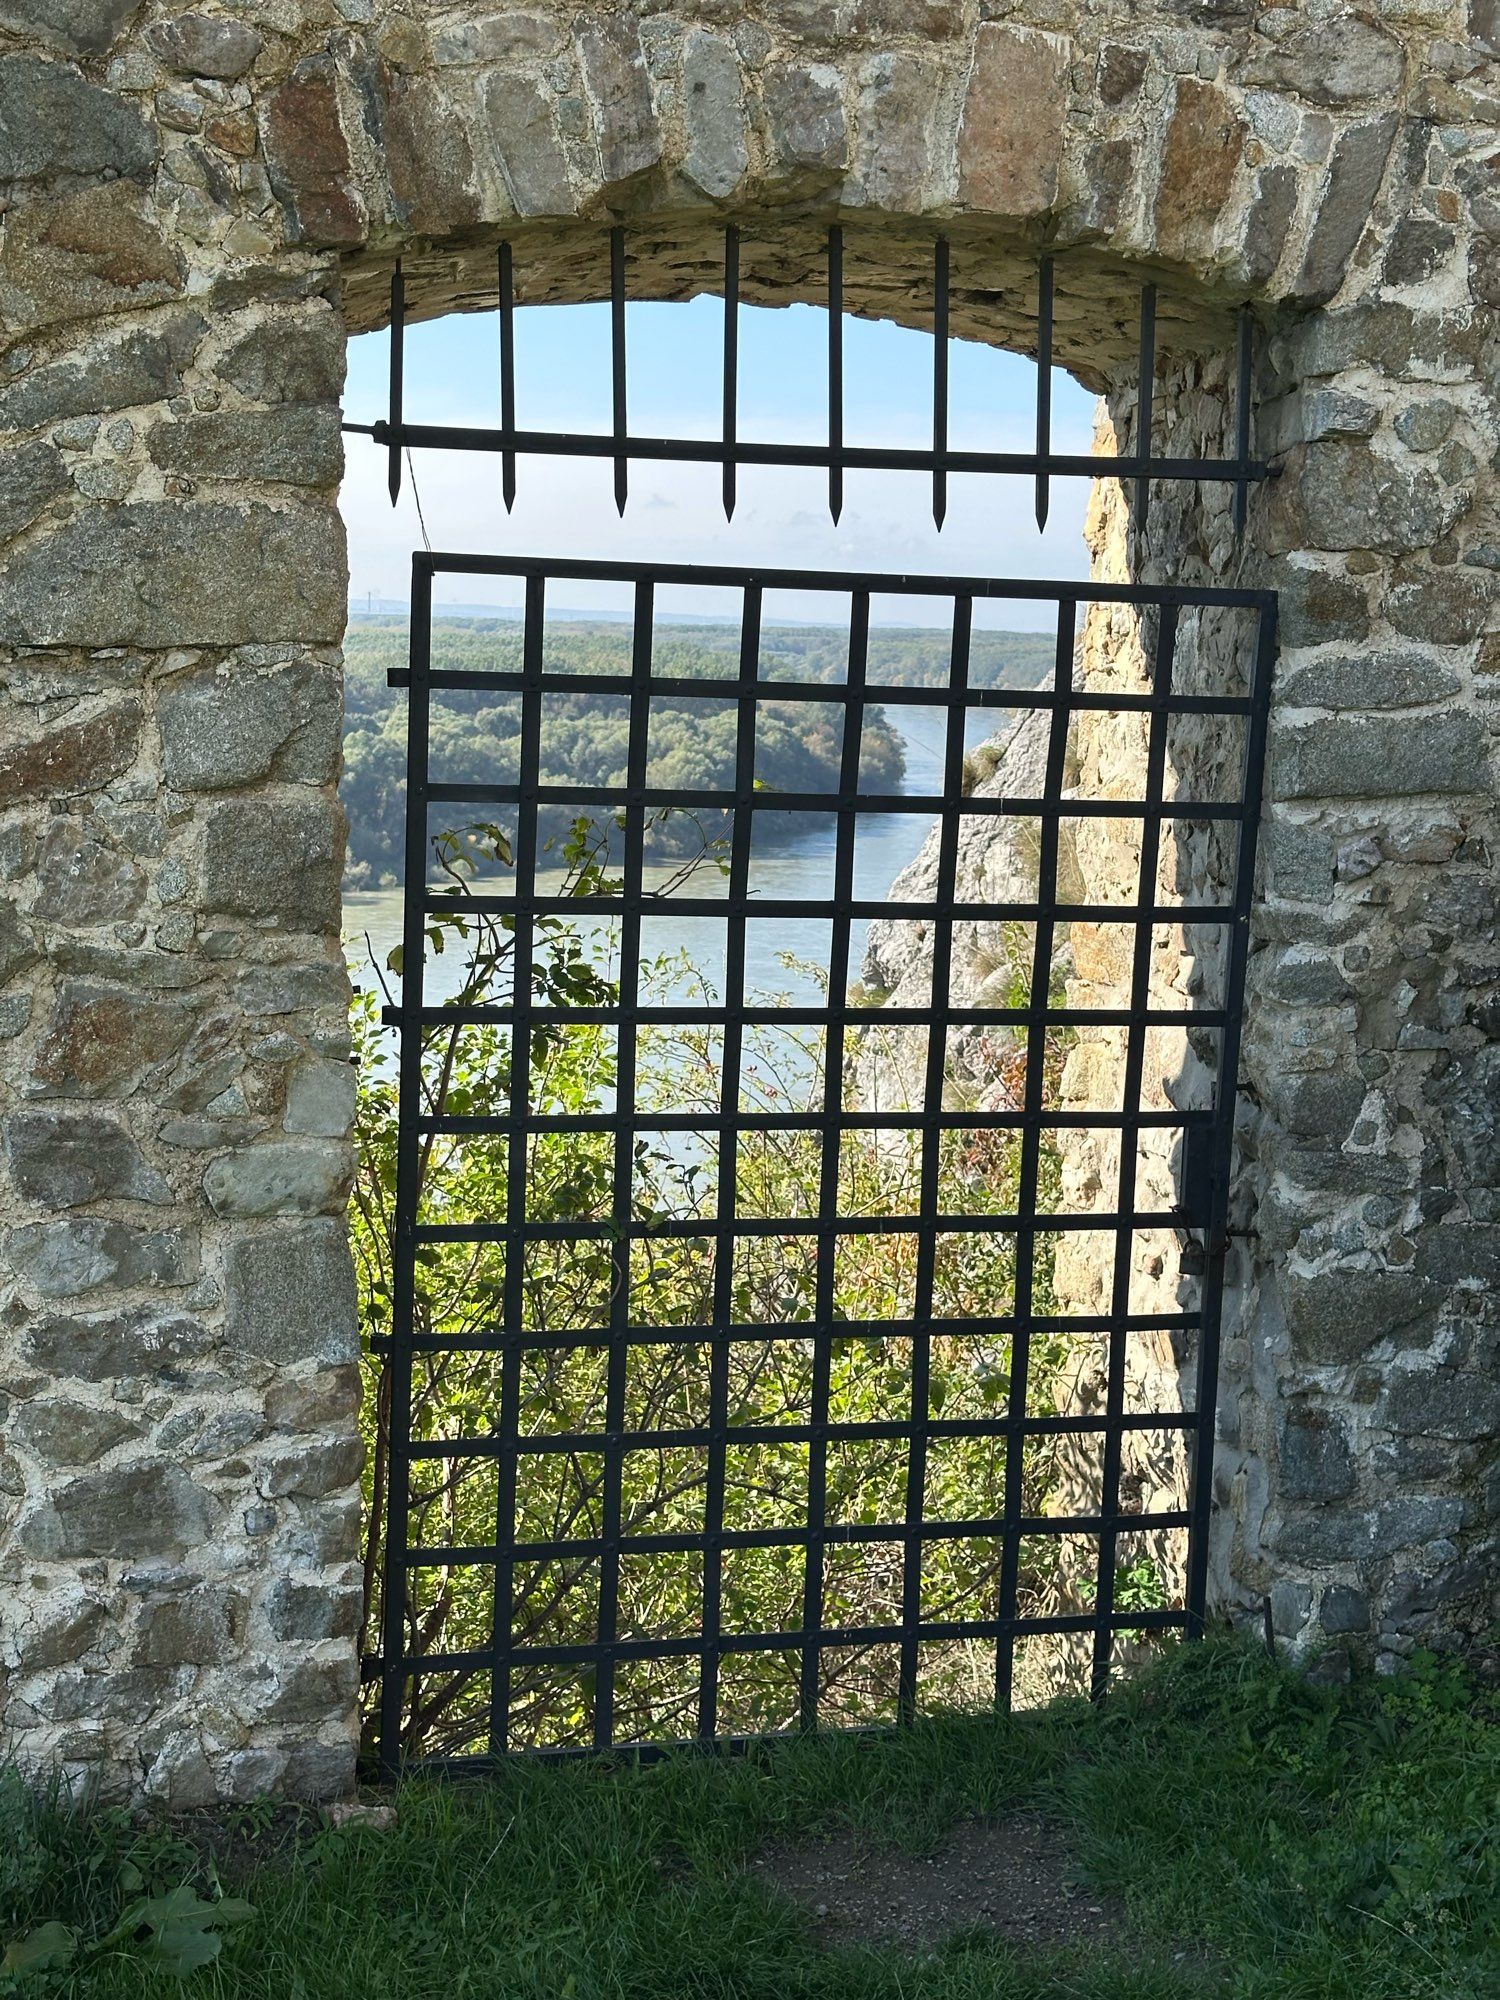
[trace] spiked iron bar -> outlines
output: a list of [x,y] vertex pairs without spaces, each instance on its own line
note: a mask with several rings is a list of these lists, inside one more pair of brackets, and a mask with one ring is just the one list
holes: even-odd
[[721,465],[724,516],[733,517],[740,465],[826,468],[829,512],[836,523],[843,512],[846,471],[913,471],[930,475],[933,519],[940,530],[947,515],[949,475],[956,473],[1030,476],[1038,525],[1047,523],[1052,479],[1116,477],[1131,483],[1136,524],[1147,520],[1152,481],[1225,482],[1233,488],[1232,517],[1237,536],[1246,526],[1249,487],[1272,476],[1273,467],[1250,456],[1254,322],[1248,305],[1237,316],[1234,458],[1156,455],[1152,450],[1153,388],[1157,357],[1156,286],[1148,284],[1140,292],[1135,439],[1132,452],[1109,455],[1055,453],[1051,441],[1051,378],[1057,269],[1051,255],[1038,261],[1035,317],[1037,370],[1035,449],[1029,453],[954,449],[949,438],[950,244],[942,235],[934,240],[932,269],[933,415],[931,448],[855,447],[845,444],[843,343],[845,244],[842,226],[831,226],[826,240],[827,352],[827,443],[797,444],[743,440],[738,433],[738,329],[742,273],[740,232],[733,224],[724,231],[723,411],[719,440],[635,435],[629,428],[626,323],[628,269],[626,231],[618,224],[609,231],[609,288],[612,423],[607,435],[524,429],[517,425],[514,333],[515,281],[512,245],[502,242],[496,261],[501,424],[495,427],[410,423],[403,414],[403,337],[407,305],[405,277],[399,261],[392,278],[389,414],[383,422],[343,426],[368,435],[389,451],[389,488],[393,504],[401,488],[401,452],[409,448],[496,452],[502,457],[502,494],[507,511],[514,505],[519,455],[608,458],[612,461],[614,501],[621,514],[627,510],[631,459]]

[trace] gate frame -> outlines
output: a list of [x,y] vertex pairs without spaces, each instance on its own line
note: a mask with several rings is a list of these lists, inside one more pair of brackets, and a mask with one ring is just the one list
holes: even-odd
[[[389,1353],[393,1367],[381,1654],[366,1667],[381,1683],[379,1758],[383,1778],[400,1772],[403,1692],[413,1671],[487,1669],[493,1677],[487,1754],[421,1760],[464,1767],[507,1752],[509,1668],[516,1660],[597,1667],[593,1749],[652,1754],[668,1745],[618,1745],[613,1737],[612,1678],[617,1659],[701,1655],[699,1743],[722,1744],[714,1723],[717,1663],[727,1651],[801,1650],[801,1728],[817,1727],[817,1666],[825,1646],[853,1642],[901,1643],[900,1719],[916,1714],[917,1649],[924,1639],[994,1639],[997,1707],[1009,1708],[1015,1639],[1028,1634],[1090,1633],[1093,1690],[1101,1693],[1121,1629],[1204,1631],[1214,1435],[1235,1093],[1278,606],[1269,591],[418,553],[413,556],[410,667],[388,677],[410,693],[402,997],[384,1016],[400,1033],[396,1269]],[[611,1239],[610,1406],[605,1432],[554,1437],[551,1445],[603,1449],[606,1477],[599,1611],[592,1644],[515,1649],[497,1595],[514,1562],[562,1553],[550,1542],[417,1550],[424,1564],[456,1558],[495,1567],[497,1598],[491,1647],[418,1657],[405,1652],[410,1467],[415,1458],[494,1455],[512,1497],[523,1446],[507,1433],[413,1448],[410,1432],[415,1256],[422,1240],[501,1241],[510,1250],[526,1240],[523,1167],[528,1133],[542,1128],[512,1081],[512,1112],[502,1120],[435,1120],[421,1115],[422,1029],[440,1023],[509,1023],[516,1047],[539,1015],[518,972],[511,1007],[426,1007],[422,990],[427,918],[454,906],[427,888],[428,812],[434,802],[519,806],[516,896],[467,899],[474,914],[535,915],[536,811],[545,803],[624,807],[626,819],[621,961],[619,1007],[565,1013],[633,1029],[646,1017],[634,993],[645,894],[640,883],[644,812],[658,802],[732,811],[732,854],[726,935],[748,915],[748,828],[758,808],[832,812],[838,827],[828,1005],[815,1011],[829,1031],[827,1074],[841,1076],[849,929],[860,917],[928,918],[950,940],[953,921],[1014,918],[1037,927],[1027,1007],[983,1010],[986,1024],[1027,1028],[1026,1104],[1018,1114],[944,1113],[935,1098],[931,1055],[921,1113],[872,1115],[863,1122],[938,1133],[946,1123],[1007,1125],[1023,1135],[1017,1212],[983,1221],[1017,1238],[1016,1311],[997,1320],[1015,1339],[1007,1415],[956,1433],[1019,1439],[1031,1434],[1102,1434],[1106,1443],[1099,1515],[1024,1517],[1020,1451],[1007,1451],[1005,1512],[993,1522],[928,1523],[921,1513],[925,1443],[947,1429],[927,1414],[922,1322],[930,1321],[932,1244],[949,1219],[936,1215],[935,1150],[924,1144],[921,1205],[915,1218],[860,1218],[866,1226],[915,1226],[923,1238],[912,1319],[869,1323],[912,1334],[913,1387],[907,1520],[877,1536],[830,1533],[815,1458],[828,1441],[826,1362],[834,1332],[830,1243],[836,1231],[838,1136],[860,1120],[825,1096],[814,1389],[806,1528],[741,1533],[806,1550],[808,1584],[800,1632],[724,1634],[717,1591],[703,1590],[713,1623],[699,1638],[620,1641],[606,1572],[618,1579],[620,1463],[633,1435],[622,1428],[625,1354],[644,1331],[629,1322],[629,1245],[635,1238],[628,1207],[631,1139],[659,1122],[635,1116],[633,1063],[621,1056],[614,1217],[570,1232]],[[1108,1335],[1107,1406],[1103,1417],[1027,1417],[1027,1339],[1054,1323],[1030,1313],[1031,1260],[1041,1228],[1101,1228],[1110,1212],[1052,1215],[1034,1207],[1042,1127],[1122,1131],[1111,1312],[1058,1317],[1058,1328]],[[541,695],[601,691],[632,696],[629,769],[624,787],[543,786],[523,768],[514,783],[448,784],[430,778],[428,724],[433,690],[509,691],[522,699],[521,756],[537,756]],[[861,719],[868,703],[945,708],[949,727],[943,794],[875,799],[858,791],[859,729],[845,728],[837,794],[756,796],[752,770],[754,705],[761,699],[838,702]],[[1043,797],[992,801],[994,814],[1040,820],[1042,846],[1035,903],[963,906],[952,899],[958,823],[962,761],[964,713],[973,706],[1049,712],[1049,753]],[[431,654],[432,582],[439,572],[523,577],[527,590],[521,671],[434,670]],[[506,1131],[514,1148],[506,1222],[419,1225],[418,1140],[449,1128]],[[738,701],[735,788],[657,798],[646,784],[646,731],[651,696]],[[547,580],[625,582],[636,592],[630,675],[547,674],[542,661]],[[733,682],[652,675],[653,591],[656,584],[732,587],[742,591],[740,674]],[[764,590],[830,590],[852,601],[847,680],[767,683],[758,677],[759,605]],[[853,898],[853,829],[858,814],[913,811],[934,807],[944,831],[938,890],[931,906]],[[967,636],[976,598],[1054,601],[1059,610],[1051,688],[974,690],[966,683]],[[955,641],[946,688],[870,685],[864,675],[870,596],[952,598]],[[1063,905],[1056,900],[1059,820],[1091,816],[1090,808],[1143,821],[1135,904]],[[1039,1030],[1088,1023],[1126,1029],[1123,1110],[1044,1115]],[[999,1534],[1004,1548],[996,1618],[933,1622],[920,1619],[920,1549],[933,1527]],[[902,1620],[895,1628],[829,1628],[822,1623],[821,1554],[834,1540],[901,1540],[905,1549]],[[1064,800],[1062,785],[1069,718],[1084,710],[1145,715],[1150,737],[1140,799]],[[1120,922],[1132,910],[1132,984],[1125,1008],[1052,1008],[1048,988],[1058,922]],[[1159,612],[1149,693],[1080,690],[1071,684],[1078,606],[1111,602]],[[1180,695],[1171,689],[1178,617],[1191,608],[1251,610],[1257,625],[1245,696]],[[1232,896],[1218,906],[1148,902],[1166,819],[1231,821],[1238,829]],[[1222,1037],[1212,1112],[1142,1112],[1143,1030],[1177,1022],[1218,1029]],[[1178,713],[1246,719],[1237,803],[1166,798],[1167,718]],[[1022,1534],[1097,1533],[1099,1561],[1094,1611],[1028,1619],[1016,1610]],[[1149,1006],[1152,925],[1188,921],[1228,928],[1222,1007],[1176,1011]],[[1135,1232],[1148,1226],[1203,1230],[1202,1302],[1196,1315],[1127,1312]],[[1115,1545],[1122,1531],[1186,1528],[1188,1543],[1183,1609],[1115,1614]],[[1123,1435],[1137,1429],[1184,1429],[1191,1443],[1186,1510],[1122,1515],[1119,1496]],[[1128,1335],[1179,1328],[1199,1332],[1193,1411],[1125,1411]],[[1134,1210],[1135,1153],[1122,1142],[1151,1124],[1183,1130],[1180,1203],[1166,1214]],[[711,1462],[704,1533],[665,1538],[715,1561],[740,1539],[724,1530]],[[711,1236],[720,1248],[749,1232],[725,1207],[723,1172],[713,1225],[665,1232]],[[716,1393],[713,1422],[687,1439],[721,1458],[732,1427]],[[719,1117],[679,1120],[732,1142],[746,1121],[721,1100]],[[536,1339],[506,1323],[492,1345],[515,1355]],[[716,1309],[713,1324],[699,1330],[716,1353],[736,1334]],[[742,952],[738,1007],[725,990],[725,1026],[745,1023]],[[956,1011],[939,1001],[936,952],[932,1011],[949,1027]],[[545,1130],[581,1129],[581,1121],[548,1117]],[[946,1034],[936,1039],[938,1096]],[[506,1320],[520,1308],[507,1282]]]

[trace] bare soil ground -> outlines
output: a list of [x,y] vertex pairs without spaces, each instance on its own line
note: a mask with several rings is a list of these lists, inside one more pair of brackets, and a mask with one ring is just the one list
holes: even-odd
[[1121,1906],[1079,1883],[1063,1828],[1041,1814],[1021,1812],[999,1820],[964,1819],[932,1855],[916,1856],[891,1847],[874,1848],[847,1836],[812,1845],[766,1849],[752,1865],[757,1874],[809,1910],[819,1941],[829,1944],[876,1942],[919,1950],[937,1946],[959,1933],[982,1927],[1027,1948],[1044,1949],[1087,1942],[1128,1943],[1130,1934]]

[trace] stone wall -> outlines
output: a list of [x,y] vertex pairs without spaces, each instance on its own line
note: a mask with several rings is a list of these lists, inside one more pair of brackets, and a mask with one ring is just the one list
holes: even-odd
[[677,298],[711,285],[723,219],[742,224],[748,298],[816,298],[821,227],[844,218],[854,306],[922,324],[933,229],[953,237],[956,331],[1024,348],[1037,246],[1059,258],[1058,351],[1130,427],[1134,288],[1159,278],[1169,394],[1159,442],[1218,424],[1226,308],[1248,296],[1264,321],[1263,440],[1286,468],[1237,554],[1218,501],[1160,495],[1130,571],[1268,581],[1282,593],[1284,638],[1244,1090],[1243,1254],[1225,1407],[1223,1593],[1272,1600],[1287,1636],[1457,1637],[1485,1619],[1495,1496],[1484,1484],[1496,1413],[1485,1299],[1497,1271],[1491,732],[1496,567],[1494,370],[1500,281],[1495,0],[1387,0],[1268,9],[1237,0],[691,0],[623,9],[337,0],[0,0],[0,642],[6,691],[0,759],[0,1068],[5,1273],[0,1320],[0,1702],[20,1750],[186,1803],[220,1791],[339,1789],[351,1772],[358,1589],[353,1290],[341,1226],[351,1089],[337,933],[340,826],[332,791],[345,573],[335,498],[342,337],[379,321],[390,264],[403,252],[419,313],[490,301],[494,242],[513,237],[522,299],[600,296],[607,220],[631,224],[637,291]]

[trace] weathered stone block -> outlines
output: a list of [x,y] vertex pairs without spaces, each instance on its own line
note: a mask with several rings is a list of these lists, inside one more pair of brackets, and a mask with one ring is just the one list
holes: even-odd
[[1067,62],[1066,44],[1056,37],[987,23],[978,29],[958,139],[958,193],[963,205],[1003,216],[1024,217],[1044,213],[1056,198],[1065,131]]
[[1337,141],[1297,282],[1297,292],[1311,303],[1331,298],[1341,285],[1349,260],[1365,228],[1385,170],[1398,125],[1395,112],[1348,128]]
[[1201,260],[1211,255],[1220,218],[1228,202],[1243,153],[1247,130],[1226,93],[1215,85],[1184,76],[1177,82],[1174,105],[1166,132],[1155,210],[1158,246],[1164,256]]
[[637,20],[633,14],[618,12],[586,18],[577,29],[577,43],[585,86],[593,105],[603,181],[606,185],[630,178],[655,166],[662,157],[662,141],[655,115]]
[[1337,1364],[1355,1360],[1385,1339],[1399,1335],[1407,1346],[1419,1346],[1429,1336],[1439,1301],[1434,1287],[1410,1271],[1339,1269],[1306,1274],[1286,1270],[1279,1279],[1282,1302],[1297,1359],[1320,1364]]
[[132,1560],[182,1552],[203,1545],[215,1531],[222,1514],[220,1504],[177,1466],[158,1462],[144,1462],[76,1478],[57,1490],[48,1504],[22,1522],[17,1539],[28,1553],[56,1560],[95,1556]]
[[933,40],[950,39],[963,33],[964,9],[960,0],[851,0],[842,23],[845,32],[856,35],[866,34],[876,36],[911,35]]
[[32,1364],[54,1378],[72,1377],[85,1381],[105,1383],[146,1374],[175,1374],[184,1363],[204,1356],[215,1346],[217,1338],[203,1323],[190,1314],[157,1306],[133,1306],[117,1312],[91,1315],[50,1315],[35,1322],[25,1334],[24,1351]]
[[1314,706],[1340,710],[1405,707],[1433,703],[1459,691],[1462,679],[1452,667],[1417,652],[1370,652],[1314,658],[1283,664],[1278,673],[1277,694],[1287,706]]
[[[34,931],[21,917],[11,901],[0,903],[0,985],[7,983],[19,973],[34,964],[40,955]],[[25,1020],[19,1020],[15,1032],[25,1025]],[[29,1020],[30,1010],[29,1003],[24,1013]],[[30,996],[15,996],[16,1000],[23,997],[29,1002]]]
[[847,132],[839,73],[829,65],[790,64],[769,72],[764,87],[765,103],[775,155],[782,167],[797,170],[834,170],[842,167],[847,161]]
[[48,445],[35,443],[13,449],[0,456],[0,543],[11,540],[34,522],[57,496],[69,487],[69,479],[60,454]]
[[1383,274],[1387,283],[1396,286],[1420,285],[1432,278],[1453,248],[1456,239],[1452,229],[1433,221],[1408,217],[1399,224],[1394,232],[1384,260]]
[[467,66],[480,64],[506,66],[553,53],[562,37],[562,25],[557,17],[533,11],[516,10],[499,13],[479,20],[449,23],[437,29],[433,37],[433,59],[439,67]]
[[1362,1593],[1344,1585],[1334,1585],[1323,1592],[1319,1605],[1319,1622],[1324,1632],[1333,1635],[1363,1633],[1369,1630],[1370,1616],[1368,1601]]
[[81,721],[72,719],[29,737],[11,741],[0,749],[0,806],[9,806],[34,797],[64,797],[92,790],[120,775],[133,763],[138,752],[142,714],[140,702],[132,698],[96,711]]
[[275,1454],[266,1465],[260,1489],[270,1498],[293,1497],[316,1498],[344,1490],[357,1482],[365,1458],[362,1440],[355,1436],[317,1442]]
[[106,1629],[107,1611],[103,1602],[72,1584],[43,1595],[33,1617],[20,1626],[15,1636],[21,1676],[44,1673],[80,1659],[92,1649]]
[[175,1230],[143,1230],[114,1219],[88,1217],[26,1224],[8,1232],[5,1248],[17,1275],[44,1298],[75,1297],[106,1286],[166,1286],[187,1284],[198,1273],[196,1240]]
[[301,1641],[315,1641],[354,1637],[358,1629],[361,1601],[357,1590],[332,1588],[327,1582],[305,1583],[286,1576],[278,1581],[270,1595],[267,1615],[271,1630],[278,1639]]
[[267,1228],[233,1242],[225,1257],[226,1338],[230,1349],[279,1366],[312,1360],[321,1364],[346,1364],[358,1358],[358,1316],[353,1267],[343,1227],[330,1219]]
[[99,54],[109,48],[130,16],[137,12],[142,0],[0,0],[0,25],[72,54]]
[[316,487],[336,486],[343,473],[343,454],[337,407],[281,407],[269,411],[239,410],[198,415],[154,424],[147,434],[147,447],[155,463],[165,470],[199,479],[262,481]]
[[1245,81],[1288,91],[1310,103],[1331,106],[1388,102],[1400,91],[1405,67],[1401,46],[1394,36],[1356,15],[1345,14],[1328,20],[1305,23],[1273,43],[1262,43],[1241,73]]
[[350,247],[364,240],[366,221],[342,124],[334,62],[328,55],[309,55],[296,64],[288,76],[263,102],[261,126],[268,175],[296,240],[323,247]]
[[54,1208],[68,1208],[111,1197],[162,1203],[171,1199],[167,1185],[145,1162],[135,1141],[123,1124],[104,1113],[36,1108],[13,1111],[4,1122],[5,1153],[15,1187],[24,1198]]
[[0,314],[13,332],[169,301],[182,289],[184,258],[168,241],[144,193],[124,178],[17,205],[10,210],[0,247]]
[[689,35],[683,61],[683,105],[688,144],[683,171],[712,199],[725,199],[742,181],[749,164],[741,72],[733,46],[720,36],[699,30]]
[[1500,1380],[1488,1372],[1444,1368],[1400,1371],[1392,1376],[1386,1388],[1381,1411],[1382,1420],[1396,1434],[1439,1438],[1452,1444],[1479,1443],[1500,1434]]
[[529,77],[502,72],[486,77],[481,89],[481,105],[511,199],[519,215],[565,215],[574,211],[576,203],[556,123],[555,97],[539,83]]
[[247,1615],[247,1603],[241,1592],[219,1585],[206,1585],[182,1595],[172,1595],[144,1607],[138,1623],[132,1662],[153,1665],[213,1665],[235,1658],[241,1650]]
[[1277,798],[1355,799],[1480,792],[1488,788],[1488,754],[1485,733],[1476,715],[1462,711],[1419,716],[1339,717],[1284,728],[1273,755],[1272,790]]
[[347,1147],[331,1144],[269,1141],[222,1155],[210,1163],[203,1180],[205,1195],[216,1214],[237,1219],[290,1215],[319,1215],[343,1209],[353,1177],[353,1154]]
[[354,1701],[358,1686],[358,1665],[350,1648],[346,1656],[328,1660],[305,1660],[294,1666],[265,1712],[268,1720],[292,1723],[299,1722],[319,1723],[328,1717],[346,1711]]
[[15,183],[44,177],[105,174],[142,178],[155,163],[156,145],[152,129],[131,101],[91,84],[73,66],[26,55],[0,56],[0,183]]
[[341,1015],[347,1010],[349,995],[348,975],[341,961],[300,964],[248,966],[237,976],[235,991],[237,1001],[247,1014],[273,1016],[309,1009],[335,1010]]
[[193,1026],[193,1012],[181,1003],[138,993],[129,988],[79,980],[64,980],[46,1034],[37,1051],[32,1072],[33,1088],[40,1095],[86,1098],[129,1094],[147,1068],[166,1059],[182,1046]]
[[1325,1072],[1301,1075],[1282,1075],[1276,1079],[1274,1107],[1280,1127],[1296,1136],[1321,1139],[1336,1145],[1348,1138],[1364,1102],[1367,1087],[1358,1073]]
[[101,411],[116,411],[167,398],[181,390],[181,369],[205,323],[196,314],[177,313],[152,330],[136,330],[89,347],[85,352],[53,363],[36,365],[0,390],[0,430],[23,430]]
[[[312,1801],[345,1797],[354,1789],[356,1744],[349,1742],[329,1744],[298,1744],[288,1755],[282,1783],[287,1797]],[[352,1697],[345,1697],[335,1688],[338,1698],[327,1713],[342,1715]]]
[[251,400],[271,405],[337,403],[343,385],[345,358],[341,328],[333,313],[322,307],[272,315],[235,340],[217,363],[216,374]]
[[1280,266],[1297,205],[1299,182],[1295,168],[1275,161],[1259,171],[1255,186],[1255,195],[1246,218],[1242,254],[1245,273],[1251,285],[1265,284]]
[[35,914],[50,921],[83,926],[124,919],[134,913],[144,896],[146,879],[144,870],[110,841],[92,817],[84,819],[67,816],[56,818],[47,829],[38,862],[38,892],[34,906]]
[[1279,1440],[1278,1489],[1285,1498],[1322,1504],[1349,1496],[1358,1483],[1347,1427],[1334,1412],[1309,1408],[1294,1408],[1283,1418]]
[[226,671],[182,677],[165,684],[158,703],[166,781],[181,791],[224,790],[269,779],[323,784],[335,774],[340,747],[341,701],[338,682],[332,670],[308,661],[296,661],[261,671],[231,664]]
[[352,1064],[329,1059],[315,1059],[295,1066],[288,1078],[286,1106],[282,1122],[284,1130],[291,1134],[334,1139],[346,1138],[352,1127],[356,1110],[357,1078]]
[[37,645],[125,646],[236,645],[252,640],[338,641],[345,623],[343,527],[333,506],[270,507],[258,504],[143,502],[134,506],[87,506],[51,535],[33,537],[0,576],[0,620],[16,642]]
[[264,1399],[265,1423],[277,1432],[295,1434],[327,1429],[344,1432],[351,1431],[358,1414],[362,1384],[357,1367],[319,1369],[309,1374],[283,1374],[272,1384]]
[[875,206],[897,211],[919,207],[934,175],[933,134],[942,74],[934,64],[908,54],[884,54],[874,57],[861,73],[858,126],[859,148],[850,194]]
[[243,917],[272,917],[289,930],[332,931],[338,925],[345,828],[342,812],[333,800],[320,796],[302,798],[282,796],[228,800],[212,809],[205,828],[200,869],[200,900],[204,910]]
[[475,185],[475,163],[468,133],[448,92],[434,80],[394,71],[386,75],[384,120],[385,162],[398,211],[413,231],[440,236],[477,220],[481,212]]
[[1431,1221],[1423,1232],[1418,1250],[1417,1268],[1423,1276],[1444,1287],[1464,1286],[1478,1288],[1500,1286],[1500,1225],[1485,1223],[1441,1222]]
[[1432,543],[1449,523],[1448,504],[1435,477],[1427,468],[1383,456],[1360,441],[1333,439],[1295,448],[1288,453],[1267,514],[1276,547],[1341,551],[1377,549],[1400,553]]
[[1463,645],[1481,636],[1495,595],[1493,580],[1485,573],[1455,566],[1403,575],[1386,594],[1384,609],[1393,627],[1406,636],[1438,645]]
[[1279,636],[1283,648],[1311,646],[1333,641],[1356,640],[1366,637],[1371,624],[1366,594],[1355,581],[1319,567],[1284,563],[1275,566],[1275,584],[1280,599]]
[[128,1439],[139,1439],[142,1428],[116,1407],[101,1408],[67,1397],[52,1396],[30,1399],[13,1416],[13,1436],[49,1466],[74,1466],[94,1463]]
[[1270,1594],[1273,1630],[1278,1637],[1298,1638],[1305,1628],[1311,1611],[1312,1592],[1308,1585],[1289,1579],[1278,1579],[1272,1586]]
[[234,20],[189,12],[169,20],[153,22],[146,35],[147,43],[166,66],[182,75],[234,80],[251,68],[263,42],[257,30]]

